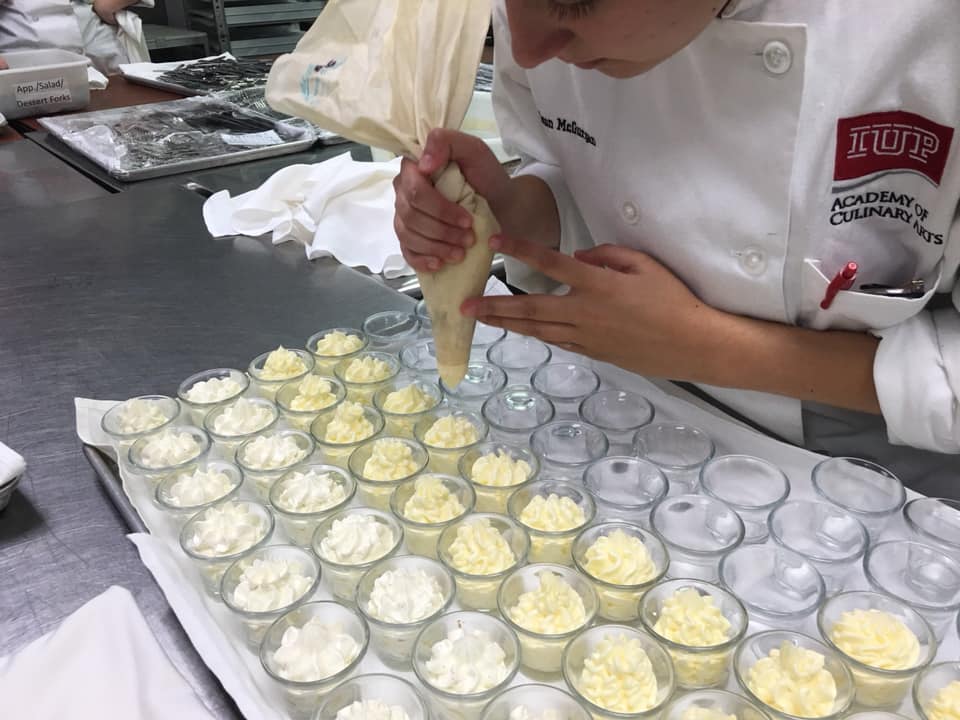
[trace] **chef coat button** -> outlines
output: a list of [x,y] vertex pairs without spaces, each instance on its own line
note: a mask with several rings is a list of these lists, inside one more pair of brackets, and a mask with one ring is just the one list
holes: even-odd
[[776,75],[782,75],[786,73],[791,69],[793,61],[793,54],[790,48],[786,43],[777,40],[768,42],[764,47],[762,55],[764,66],[769,73]]
[[748,274],[756,276],[762,275],[766,271],[767,265],[766,253],[758,248],[750,247],[740,253],[740,263],[743,268]]
[[622,215],[625,222],[632,225],[637,223],[639,220],[639,211],[635,205],[630,202],[626,202],[622,208]]

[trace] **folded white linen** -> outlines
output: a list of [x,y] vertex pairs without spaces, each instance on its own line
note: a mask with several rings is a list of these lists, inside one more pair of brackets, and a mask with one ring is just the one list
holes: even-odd
[[211,720],[212,716],[170,661],[149,629],[132,596],[126,589],[114,586],[84,605],[64,620],[57,629],[29,644],[16,653],[0,659],[0,696],[5,717],[38,720],[102,720],[107,717],[128,720]]
[[274,245],[292,239],[304,245],[308,259],[331,256],[347,266],[363,266],[388,278],[413,274],[413,270],[404,262],[393,226],[395,196],[392,181],[399,171],[400,159],[382,163],[354,161],[347,152],[326,161],[311,165],[292,165],[277,172],[258,188],[235,197],[224,190],[213,195],[204,203],[203,214],[209,232],[215,237],[235,235],[256,236],[270,234]]
[[14,451],[2,442],[0,442],[0,488],[22,475],[26,468],[25,460],[21,455]]
[[92,66],[88,66],[87,71],[89,88],[92,90],[103,90],[107,88],[109,81],[107,77],[95,68]]

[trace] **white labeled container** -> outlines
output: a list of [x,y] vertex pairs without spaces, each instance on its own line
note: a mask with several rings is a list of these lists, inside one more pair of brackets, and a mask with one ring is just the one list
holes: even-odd
[[90,63],[85,56],[59,49],[41,49],[35,50],[4,52],[3,57],[10,69],[0,71],[0,113],[10,119],[48,115],[69,110],[83,109],[89,104],[90,96],[87,68]]

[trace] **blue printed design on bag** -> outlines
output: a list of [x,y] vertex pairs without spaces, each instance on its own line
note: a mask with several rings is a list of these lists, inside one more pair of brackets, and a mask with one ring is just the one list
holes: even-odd
[[306,68],[303,73],[300,80],[300,89],[302,97],[308,101],[320,95],[323,82],[322,76],[343,65],[345,61],[341,60],[332,59],[325,63],[312,65]]

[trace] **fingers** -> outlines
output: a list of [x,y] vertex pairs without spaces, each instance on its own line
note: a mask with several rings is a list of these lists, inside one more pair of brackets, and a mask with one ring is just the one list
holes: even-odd
[[576,352],[581,352],[580,346],[576,341],[576,329],[573,325],[506,318],[493,318],[488,324],[492,326],[502,328],[508,331],[527,336],[534,337],[544,342]]
[[522,295],[516,296],[505,295],[501,296],[485,296],[466,300],[461,307],[461,313],[471,316],[484,323],[493,324],[492,320],[524,320],[572,325],[573,312],[572,299],[566,296],[540,295]]
[[424,149],[419,162],[419,170],[430,177],[444,168],[451,162],[457,162],[466,174],[468,168],[476,164],[480,158],[486,159],[490,152],[486,145],[479,138],[457,131],[439,128],[429,133]]
[[591,283],[597,271],[594,267],[557,251],[535,242],[498,235],[490,239],[490,247],[494,250],[510,256],[522,262],[538,272],[560,283],[572,287],[582,287]]
[[590,249],[576,252],[574,256],[578,261],[602,268],[607,268],[626,273],[637,272],[646,256],[640,252],[626,247],[610,244],[604,244]]
[[443,196],[433,185],[428,176],[424,175],[414,162],[408,159],[403,159],[401,170],[394,182],[395,190],[398,198],[403,200],[406,207],[425,214],[444,224],[463,230],[472,228],[472,217],[468,211]]

